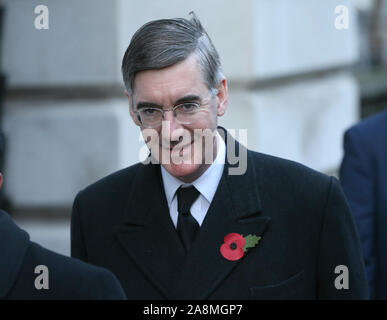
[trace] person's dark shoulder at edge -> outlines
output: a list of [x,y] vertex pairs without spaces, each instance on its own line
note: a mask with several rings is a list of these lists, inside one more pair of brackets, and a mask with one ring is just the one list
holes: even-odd
[[381,128],[384,128],[385,135],[387,136],[387,110],[384,111],[380,112],[370,116],[364,119],[358,123],[354,125],[347,130],[347,132],[360,134],[361,135],[367,134],[369,135],[371,139],[373,139],[381,135]]
[[[29,240],[29,236],[27,232],[17,226],[12,220],[7,213],[0,210],[0,227],[1,231],[0,238],[2,244],[0,248],[2,260],[1,264],[2,272],[0,275],[0,282],[2,286],[0,289],[0,298],[5,299],[17,300],[32,299],[90,299],[94,300],[101,299],[115,299],[120,300],[126,298],[122,288],[116,277],[108,270],[85,263],[77,259],[70,258],[47,249]],[[40,273],[35,274],[35,268],[42,265],[47,267],[48,271],[48,289],[36,289],[35,284],[35,280]]]
[[[127,298],[117,278],[109,271],[103,268],[92,265],[75,258],[70,258],[46,249],[35,243],[31,242],[25,256],[23,265],[20,271],[16,282],[13,288],[13,294],[8,298],[13,299],[37,299],[76,300],[122,300]],[[36,277],[39,275],[32,272],[39,265],[47,266],[49,273],[49,290],[37,290],[34,286],[34,281],[25,282],[32,276]]]

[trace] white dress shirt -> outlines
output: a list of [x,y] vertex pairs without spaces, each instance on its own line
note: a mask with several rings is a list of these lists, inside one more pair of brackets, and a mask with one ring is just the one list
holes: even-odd
[[214,161],[201,176],[191,183],[188,184],[183,182],[170,174],[162,165],[161,167],[161,171],[164,189],[169,208],[171,218],[176,229],[177,226],[178,215],[177,202],[177,198],[176,191],[180,186],[185,187],[192,185],[200,192],[200,194],[191,207],[190,211],[192,215],[198,223],[201,226],[210,205],[212,201],[223,173],[226,153],[226,148],[225,143],[217,131],[217,154]]

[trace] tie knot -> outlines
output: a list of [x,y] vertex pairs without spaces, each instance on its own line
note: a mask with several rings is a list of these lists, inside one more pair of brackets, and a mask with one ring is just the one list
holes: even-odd
[[191,186],[184,188],[180,187],[177,191],[178,205],[178,210],[181,214],[185,214],[190,213],[190,208],[199,195],[199,191],[193,186]]

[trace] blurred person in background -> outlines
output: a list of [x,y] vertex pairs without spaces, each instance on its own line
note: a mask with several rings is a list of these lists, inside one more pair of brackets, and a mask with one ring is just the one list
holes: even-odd
[[344,137],[344,155],[340,169],[340,180],[354,217],[361,241],[366,270],[372,297],[376,299],[387,299],[387,179],[387,110],[369,117],[346,131]]
[[[62,300],[67,299],[94,300],[107,299],[122,300],[126,298],[124,293],[116,277],[110,272],[102,268],[90,265],[79,260],[67,257],[48,250],[35,243],[30,241],[28,233],[18,227],[6,212],[0,210],[0,299],[13,300]],[[3,177],[0,173],[0,189],[3,182]]]

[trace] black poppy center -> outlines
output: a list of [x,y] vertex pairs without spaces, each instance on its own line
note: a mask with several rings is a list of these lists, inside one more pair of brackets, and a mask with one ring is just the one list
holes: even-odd
[[236,243],[234,242],[233,241],[230,245],[230,248],[233,250],[235,250],[237,247]]

